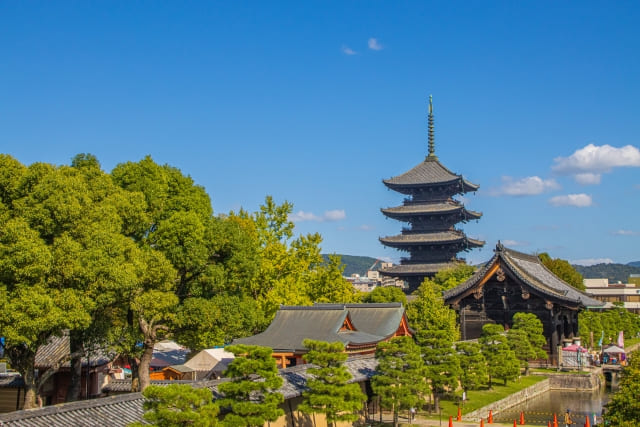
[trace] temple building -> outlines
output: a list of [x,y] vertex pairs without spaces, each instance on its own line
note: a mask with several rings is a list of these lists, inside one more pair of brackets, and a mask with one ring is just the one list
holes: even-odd
[[303,342],[307,339],[330,342],[342,342],[349,357],[374,354],[378,343],[399,336],[413,336],[413,331],[409,328],[405,310],[401,303],[337,304],[323,304],[317,303],[312,306],[281,306],[272,322],[263,333],[234,340],[233,344],[256,345],[273,348],[272,354],[280,368],[299,365],[304,362],[304,356],[308,351]]
[[536,255],[529,255],[509,249],[498,243],[494,252],[494,256],[467,281],[444,293],[444,301],[458,312],[459,317],[462,341],[480,337],[483,325],[489,323],[501,324],[506,330],[511,327],[514,314],[521,312],[534,313],[542,322],[547,342],[545,348],[553,365],[558,363],[558,349],[564,340],[576,338],[578,334],[578,314],[582,309],[601,307],[604,303],[593,298],[564,282],[545,267]]
[[433,104],[430,96],[428,123],[428,154],[424,161],[405,173],[383,181],[388,188],[407,196],[401,206],[380,209],[385,216],[408,224],[399,235],[383,237],[379,239],[382,244],[409,253],[409,257],[402,258],[400,264],[381,270],[380,273],[386,276],[396,277],[408,283],[410,292],[418,287],[425,277],[432,277],[439,271],[453,266],[464,260],[457,258],[458,253],[483,246],[485,242],[468,238],[462,230],[455,228],[456,224],[480,218],[482,213],[467,210],[462,203],[454,199],[454,196],[478,190],[479,186],[466,180],[460,175],[455,174],[442,165],[435,154]]

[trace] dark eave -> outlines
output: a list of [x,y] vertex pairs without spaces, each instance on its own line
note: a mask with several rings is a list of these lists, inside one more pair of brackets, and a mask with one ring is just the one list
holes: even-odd
[[464,233],[457,231],[444,231],[446,232],[424,233],[409,233],[379,238],[380,242],[387,246],[394,247],[402,247],[420,245],[430,245],[447,244],[460,243],[464,242],[469,247],[482,247],[486,242],[469,238]]
[[407,189],[431,186],[440,186],[449,184],[459,182],[461,187],[460,192],[475,191],[480,187],[467,181],[462,176],[455,174],[442,165],[435,156],[433,157],[427,157],[424,161],[408,171],[402,174],[383,181],[386,186],[394,190],[402,192],[403,187]]
[[419,216],[450,214],[462,211],[462,215],[467,219],[479,219],[482,215],[482,213],[465,209],[464,205],[451,202],[446,202],[442,203],[412,203],[395,207],[386,208],[382,208],[381,211],[385,216],[396,219],[406,219]]
[[426,274],[434,274],[443,270],[458,267],[458,263],[451,262],[449,263],[423,263],[407,264],[393,265],[392,267],[381,270],[379,270],[380,274],[387,276],[395,277],[418,276],[423,276]]

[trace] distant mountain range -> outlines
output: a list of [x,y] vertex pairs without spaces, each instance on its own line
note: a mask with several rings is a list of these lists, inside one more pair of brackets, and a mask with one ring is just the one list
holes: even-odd
[[[590,266],[572,265],[585,278],[608,278],[610,282],[615,282],[619,281],[625,283],[628,281],[630,274],[640,274],[640,261],[636,261],[626,264],[598,264]],[[365,277],[367,271],[375,264],[376,258],[364,256],[340,255],[345,268],[343,275],[348,277],[355,273]],[[328,259],[328,255],[323,255],[324,259]],[[373,269],[379,269],[379,264]]]
[[589,266],[572,265],[585,278],[608,278],[610,283],[619,281],[627,284],[630,274],[640,274],[640,261],[637,261],[626,264],[597,264]]

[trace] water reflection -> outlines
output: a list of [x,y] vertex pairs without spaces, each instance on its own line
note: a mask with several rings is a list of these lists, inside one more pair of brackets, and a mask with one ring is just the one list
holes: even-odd
[[[494,416],[494,421],[509,423],[515,420],[519,420],[520,414],[523,411],[527,424],[534,424],[547,425],[548,421],[553,420],[553,413],[557,414],[559,425],[562,425],[563,417],[567,409],[571,410],[573,421],[578,425],[583,425],[586,414],[592,417],[594,413],[600,420],[603,405],[608,401],[609,395],[604,389],[593,391],[580,391],[552,390],[509,409]],[[594,420],[590,418],[592,425]]]

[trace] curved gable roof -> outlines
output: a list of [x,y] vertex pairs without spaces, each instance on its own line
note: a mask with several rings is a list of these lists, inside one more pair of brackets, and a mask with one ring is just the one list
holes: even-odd
[[[346,346],[350,344],[374,344],[392,335],[400,326],[404,313],[404,309],[400,303],[388,304],[316,304],[312,306],[282,306],[269,326],[265,331],[254,336],[234,340],[234,344],[240,344],[257,345],[269,347],[276,351],[302,351],[306,350],[303,344],[304,339],[310,339],[329,342],[341,342]],[[340,331],[348,316],[355,330]]]
[[507,248],[498,243],[495,254],[489,262],[465,282],[456,287],[445,292],[444,297],[445,301],[455,298],[473,287],[487,276],[498,261],[523,282],[532,288],[543,294],[560,300],[566,303],[576,304],[584,307],[591,306],[602,306],[602,302],[592,298],[563,281],[544,266],[537,256],[526,254]]

